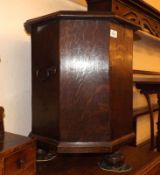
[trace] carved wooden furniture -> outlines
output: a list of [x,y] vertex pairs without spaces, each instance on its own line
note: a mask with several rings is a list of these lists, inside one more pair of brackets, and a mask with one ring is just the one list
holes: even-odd
[[86,0],[88,4],[88,7],[89,11],[101,11],[113,12],[113,13],[122,17],[127,20],[131,21],[136,24],[141,26],[141,30],[149,33],[154,36],[158,37],[159,39],[160,35],[160,12],[148,4],[141,0]]
[[32,104],[33,108],[32,129],[31,135],[36,137],[40,141],[46,143],[47,147],[52,147],[56,146],[58,153],[72,153],[105,152],[111,152],[116,148],[125,143],[132,141],[134,137],[132,125],[132,61],[133,31],[138,29],[150,33],[156,37],[160,37],[159,16],[159,12],[147,4],[139,0],[136,1],[132,0],[87,0],[89,12],[60,12],[47,15],[36,19],[28,20],[25,24],[26,31],[31,34],[32,38]]
[[90,153],[111,152],[116,149],[121,145],[132,141],[135,136],[132,127],[132,73],[133,31],[139,28],[132,23],[117,16],[111,14],[80,12],[58,12],[35,19],[27,21],[25,25],[26,29],[32,35],[32,104],[33,108],[32,129],[31,135],[36,137],[42,142],[57,146],[57,153]]
[[[88,6],[89,11],[111,12],[122,17],[123,18],[133,22],[133,23],[138,25],[141,27],[141,31],[149,36],[154,36],[151,38],[155,39],[160,38],[160,12],[148,4],[141,0],[94,0],[87,0]],[[153,126],[153,122],[152,116],[151,118],[151,146],[153,150],[154,141],[153,137],[154,133]],[[149,99],[148,95],[149,94],[145,95],[148,101],[149,108],[151,107]],[[140,39],[140,37],[138,38],[136,35],[134,36],[135,40]],[[150,116],[151,116],[153,115],[150,109]],[[149,33],[150,35],[147,34]]]
[[82,12],[64,11],[51,14],[45,16],[30,20],[25,23],[25,29],[31,35],[32,43],[32,129],[31,136],[37,138],[40,146],[48,149],[52,149],[56,148],[56,153],[112,153],[122,145],[133,141],[135,134],[133,130],[132,121],[132,63],[133,51],[134,31],[140,29],[151,34],[155,37],[159,37],[159,12],[140,0],[136,1],[132,0],[87,0],[88,4],[89,12]]
[[159,107],[159,111],[158,120],[157,126],[158,130],[156,142],[156,146],[158,151],[160,151],[160,78],[135,78],[134,81],[137,88],[141,90],[140,91],[146,98],[148,106],[150,113],[150,123],[151,139],[151,149],[153,149],[155,148],[154,131],[154,122],[153,111],[150,96],[152,94],[157,94],[158,103]]
[[35,149],[36,149],[35,145],[35,141],[29,138],[6,132],[5,131],[3,138],[0,139],[0,175],[35,175],[36,173],[36,153]]

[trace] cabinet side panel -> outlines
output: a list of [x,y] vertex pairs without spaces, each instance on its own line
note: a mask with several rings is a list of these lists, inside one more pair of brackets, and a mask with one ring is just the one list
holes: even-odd
[[113,139],[116,139],[122,136],[124,136],[131,133],[132,131],[132,77],[132,66],[133,44],[133,31],[120,25],[111,23],[110,27],[112,31],[117,32],[117,37],[110,37],[110,61],[111,65],[110,78],[110,107],[111,111],[110,112],[112,127],[112,135]]
[[59,37],[58,28],[58,22],[53,22],[33,27],[32,32],[32,110],[33,114],[32,123],[32,133],[41,136],[54,139],[58,139],[58,110],[59,102],[58,104],[59,84],[59,71],[58,64],[59,66],[58,55],[58,35]]
[[108,98],[109,89],[108,78],[109,67],[108,58],[108,37],[107,39],[108,29],[103,20],[62,20],[60,26],[60,68],[61,72],[60,77],[60,121],[61,141],[67,142],[94,142],[105,141],[109,140],[110,136],[109,118],[108,113],[109,109]]

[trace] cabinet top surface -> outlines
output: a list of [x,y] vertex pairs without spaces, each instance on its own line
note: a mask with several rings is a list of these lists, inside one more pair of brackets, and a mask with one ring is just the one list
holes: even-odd
[[18,147],[20,148],[22,146],[28,143],[30,143],[34,141],[31,138],[15,134],[7,132],[5,132],[3,137],[0,138],[0,156],[1,154],[2,153],[7,151],[11,151]]
[[30,33],[31,27],[35,25],[42,25],[48,22],[55,21],[53,20],[67,19],[76,20],[80,19],[84,20],[95,19],[106,20],[119,21],[119,23],[128,25],[133,28],[138,29],[141,27],[119,16],[112,13],[96,12],[78,11],[59,11],[54,13],[53,13],[36,18],[27,20],[24,25],[25,28],[28,33]]

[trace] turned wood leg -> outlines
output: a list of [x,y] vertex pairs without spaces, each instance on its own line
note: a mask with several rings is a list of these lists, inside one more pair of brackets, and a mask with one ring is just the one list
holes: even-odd
[[155,146],[154,143],[154,120],[152,107],[150,98],[149,94],[145,93],[144,94],[146,98],[149,110],[150,118],[150,135],[151,145],[150,146],[151,150],[153,150]]
[[158,108],[159,106],[158,116],[157,129],[157,151],[160,152],[160,93],[157,94],[158,102]]

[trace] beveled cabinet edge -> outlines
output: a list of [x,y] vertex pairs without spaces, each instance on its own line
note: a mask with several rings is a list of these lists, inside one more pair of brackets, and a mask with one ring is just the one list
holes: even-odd
[[132,29],[137,30],[141,29],[140,25],[134,24],[134,23],[123,18],[119,16],[112,13],[93,12],[76,11],[61,11],[57,12],[46,15],[36,18],[28,20],[25,22],[24,26],[27,33],[31,33],[31,29],[33,26],[42,25],[47,22],[48,22],[59,19],[70,19],[74,20],[81,19],[85,20],[90,19],[101,19],[113,21],[117,21],[121,24],[123,24],[127,25],[132,28]]

